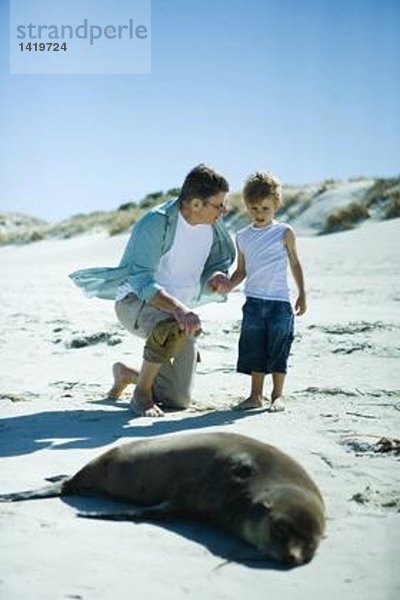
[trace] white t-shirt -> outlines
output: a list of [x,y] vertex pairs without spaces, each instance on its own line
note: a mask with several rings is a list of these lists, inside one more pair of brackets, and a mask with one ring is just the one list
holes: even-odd
[[197,295],[200,289],[200,278],[211,249],[213,238],[212,226],[207,224],[190,225],[179,212],[176,231],[172,246],[168,252],[162,256],[155,277],[156,282],[160,285],[170,294],[182,302],[190,305]]
[[248,226],[237,233],[237,244],[245,259],[246,277],[244,292],[246,296],[263,299],[285,301],[290,302],[290,295],[288,277],[288,256],[284,241],[285,232],[290,228],[287,224],[273,221],[270,225],[263,227]]

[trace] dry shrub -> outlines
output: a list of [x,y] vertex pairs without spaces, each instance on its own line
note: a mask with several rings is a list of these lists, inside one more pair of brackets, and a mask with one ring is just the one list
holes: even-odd
[[396,178],[378,179],[367,193],[366,198],[366,202],[369,207],[380,210],[382,217],[388,219],[400,217],[400,178]]
[[368,218],[369,217],[368,208],[362,202],[354,202],[346,207],[341,208],[330,214],[326,219],[322,229],[322,233],[330,233],[352,229],[356,224]]
[[0,246],[12,244],[24,244],[45,239],[46,235],[46,229],[34,229],[32,230],[17,230],[6,232],[0,232]]
[[65,239],[86,233],[108,229],[113,223],[119,215],[118,211],[105,212],[101,211],[97,211],[87,214],[77,214],[52,226],[49,231],[49,235],[55,237],[60,237]]
[[165,196],[163,191],[158,191],[156,192],[150,193],[146,195],[144,199],[140,201],[139,206],[140,208],[148,210],[148,209],[153,208],[153,207],[163,203],[165,200]]
[[122,233],[126,231],[135,223],[142,212],[136,207],[118,213],[117,215],[109,225],[108,228],[108,232],[110,236],[116,235]]
[[389,200],[391,201],[389,203],[385,210],[385,218],[388,219],[396,218],[400,217],[400,191],[395,190],[397,191],[393,192]]

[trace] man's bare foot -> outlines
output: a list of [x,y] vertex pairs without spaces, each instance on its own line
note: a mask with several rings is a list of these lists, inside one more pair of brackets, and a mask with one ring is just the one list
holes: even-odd
[[281,412],[285,410],[285,407],[282,396],[276,398],[271,400],[271,403],[269,408],[269,412]]
[[117,362],[113,364],[112,370],[114,379],[114,383],[112,387],[109,391],[107,395],[108,398],[118,399],[122,393],[129,384],[136,384],[139,373],[135,370],[128,367],[121,362]]
[[145,393],[138,392],[137,388],[136,388],[131,400],[130,405],[132,412],[138,416],[155,417],[161,417],[165,416],[164,412],[155,404],[151,396]]
[[234,410],[249,410],[253,409],[262,408],[264,405],[264,401],[262,396],[250,396],[250,397],[246,399],[234,407]]

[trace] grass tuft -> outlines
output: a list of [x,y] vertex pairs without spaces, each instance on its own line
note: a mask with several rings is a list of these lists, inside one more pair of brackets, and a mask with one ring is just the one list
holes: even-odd
[[323,225],[321,233],[331,233],[348,230],[354,228],[356,224],[370,217],[367,206],[363,203],[359,202],[352,202],[349,206],[341,208],[330,214],[326,219]]

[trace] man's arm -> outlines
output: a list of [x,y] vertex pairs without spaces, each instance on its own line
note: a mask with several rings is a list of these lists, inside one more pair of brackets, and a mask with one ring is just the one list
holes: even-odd
[[120,265],[128,267],[130,272],[127,278],[127,282],[139,299],[169,314],[175,318],[182,329],[189,335],[195,335],[201,331],[200,318],[181,302],[166,291],[155,281],[155,276],[162,254],[162,240],[165,223],[164,217],[154,212],[149,212],[135,225],[121,261]]
[[201,330],[201,323],[198,315],[191,310],[181,302],[171,295],[164,289],[159,289],[150,301],[149,304],[154,307],[164,311],[174,317],[179,324],[181,329],[185,331],[189,335],[197,335]]
[[162,241],[165,224],[165,219],[163,215],[150,211],[135,224],[120,262],[120,267],[124,267],[129,271],[126,280],[131,289],[141,301],[149,302],[161,288],[155,280],[155,274],[159,264],[162,254]]
[[288,229],[284,238],[284,242],[287,250],[289,262],[292,274],[298,289],[298,296],[295,303],[295,313],[299,316],[304,314],[307,310],[306,295],[305,291],[303,270],[297,253],[295,237],[294,233],[292,229]]

